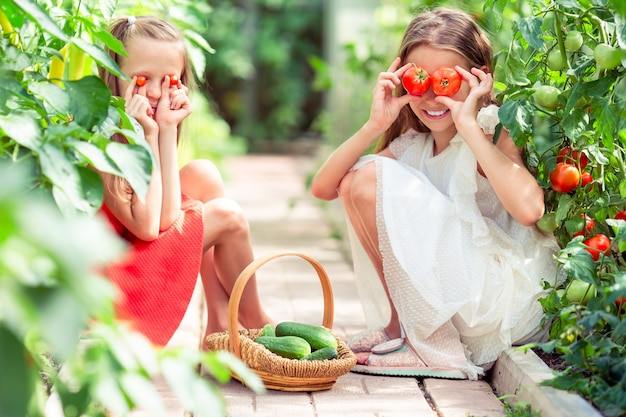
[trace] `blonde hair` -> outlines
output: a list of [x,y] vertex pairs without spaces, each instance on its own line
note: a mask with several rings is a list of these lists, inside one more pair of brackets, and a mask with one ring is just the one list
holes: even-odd
[[[161,19],[150,16],[131,16],[117,19],[108,27],[108,32],[121,42],[125,47],[130,39],[139,38],[170,42],[180,42],[184,45],[184,39],[180,31],[173,25]],[[124,92],[120,91],[117,77],[113,74],[101,67],[100,70],[100,76],[111,91],[113,96],[122,96]],[[179,77],[180,81],[191,90],[194,88],[194,80],[192,75],[190,62],[186,50],[184,48],[183,58],[184,62],[183,69]],[[124,193],[130,194],[133,192],[127,182],[122,178],[116,176],[116,180],[112,186],[116,193],[121,196]],[[122,59],[127,58],[108,48],[104,48],[108,54],[119,66]],[[117,134],[110,139],[119,142],[124,142],[124,139],[121,135]],[[179,125],[177,131],[177,140],[179,140],[181,135],[181,125]]]
[[[466,60],[469,67],[486,68],[486,72],[493,73],[493,60],[491,43],[477,23],[467,14],[463,11],[443,7],[418,15],[410,22],[405,32],[398,55],[401,60],[401,65],[407,64],[406,58],[415,47],[425,45],[458,53]],[[407,104],[400,112],[398,117],[385,133],[377,145],[375,151],[377,152],[387,147],[389,143],[406,131],[412,129],[423,132],[429,132],[428,128],[421,123]],[[396,89],[395,94],[399,96],[407,93],[400,84]],[[495,98],[492,94],[486,101],[495,103]]]

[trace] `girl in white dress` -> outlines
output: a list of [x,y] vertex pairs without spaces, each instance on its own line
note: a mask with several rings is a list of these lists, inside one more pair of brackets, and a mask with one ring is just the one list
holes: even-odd
[[[477,379],[496,360],[500,353],[514,344],[537,340],[544,334],[541,327],[542,309],[537,299],[544,295],[542,281],[555,282],[557,269],[552,255],[559,249],[553,237],[542,234],[534,226],[544,213],[544,192],[524,164],[521,152],[504,128],[494,139],[498,108],[493,97],[492,58],[491,44],[471,17],[461,11],[442,8],[417,16],[408,26],[398,55],[387,71],[378,74],[369,119],[354,135],[338,147],[316,174],[312,184],[313,196],[327,201],[340,197],[349,221],[359,293],[363,301],[369,328],[347,341],[359,359],[354,371],[375,374]],[[407,94],[402,85],[402,75],[415,64],[432,75],[439,68],[453,68],[462,78],[459,91],[449,96],[436,95],[431,87],[420,96]],[[362,156],[381,135],[374,154]]]

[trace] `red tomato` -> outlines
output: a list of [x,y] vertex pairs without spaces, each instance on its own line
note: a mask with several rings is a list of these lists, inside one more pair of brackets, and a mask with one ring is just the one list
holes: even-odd
[[617,298],[615,302],[618,307],[621,307],[624,301],[624,297],[621,297],[621,296]]
[[582,185],[583,189],[585,187],[592,182],[593,182],[593,178],[591,174],[588,172],[582,172],[581,177]]
[[580,231],[576,232],[573,236],[573,237],[582,235],[586,236],[590,235],[595,226],[595,223],[593,219],[586,215],[581,213],[580,217],[584,218],[585,222],[584,226],[582,227]]
[[172,87],[177,85],[179,80],[177,75],[170,75],[170,86]]
[[461,84],[461,76],[455,69],[446,67],[441,67],[432,74],[432,85],[435,95],[450,96],[454,95],[460,88]]
[[568,193],[578,186],[581,178],[580,171],[573,165],[565,163],[558,163],[555,169],[550,174],[550,180],[552,188],[559,193]]
[[580,170],[584,170],[587,165],[589,160],[585,152],[576,150],[572,151],[570,147],[566,146],[559,151],[559,156],[557,156],[556,161],[558,163],[565,163],[574,164],[574,161],[579,166]]
[[402,77],[402,82],[403,86],[407,92],[411,95],[420,96],[424,94],[431,86],[431,78],[427,71],[421,67],[417,67],[414,63],[413,66],[406,70]]
[[625,210],[618,212],[614,217],[614,219],[626,220],[626,210]]
[[136,84],[139,86],[143,86],[146,84],[147,80],[145,76],[142,75],[138,75],[136,79]]
[[591,255],[594,261],[596,261],[599,259],[600,253],[608,254],[610,249],[611,241],[606,235],[602,234],[597,234],[589,239],[588,239],[583,242],[587,247],[585,248]]

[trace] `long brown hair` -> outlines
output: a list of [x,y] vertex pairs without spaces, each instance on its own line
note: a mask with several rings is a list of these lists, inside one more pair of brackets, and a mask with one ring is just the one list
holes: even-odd
[[[418,15],[410,22],[405,32],[398,55],[401,60],[401,66],[407,63],[406,59],[414,47],[426,45],[458,53],[465,59],[470,68],[486,68],[486,72],[493,73],[493,60],[491,43],[482,30],[471,16],[460,10],[443,7]],[[390,142],[411,128],[423,132],[429,132],[428,128],[421,123],[408,104],[400,112],[399,116],[387,130],[376,146],[376,153],[388,146]],[[400,84],[394,92],[399,96],[407,93]],[[493,95],[487,98],[486,102],[495,102]]]

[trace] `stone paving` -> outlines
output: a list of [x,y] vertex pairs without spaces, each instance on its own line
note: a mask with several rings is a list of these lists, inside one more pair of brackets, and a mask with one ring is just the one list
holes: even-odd
[[[502,395],[515,394],[516,399],[529,403],[545,417],[602,417],[579,396],[539,385],[542,380],[550,378],[551,372],[530,350],[527,354],[513,348],[502,354],[495,366],[489,381],[468,381],[371,376],[351,373],[341,376],[330,390],[310,393],[267,390],[267,394],[257,395],[235,380],[219,387],[225,399],[228,417],[266,416],[343,417],[396,417],[413,416],[436,417],[492,417],[505,415],[503,404],[493,392],[491,384]],[[334,295],[334,318],[333,331],[341,338],[365,328],[362,308],[358,300],[351,264],[345,255],[346,242],[332,237],[337,235],[336,226],[342,222],[335,211],[330,217],[325,210],[336,210],[337,206],[324,206],[310,196],[304,184],[316,165],[312,157],[275,155],[247,155],[229,159],[222,168],[226,182],[228,196],[239,202],[250,221],[254,251],[257,257],[288,251],[301,252],[317,260],[324,268],[330,278]],[[318,324],[322,321],[323,304],[320,284],[314,271],[308,263],[297,257],[281,257],[261,267],[257,273],[260,295],[266,309],[276,321],[290,320]],[[186,315],[169,345],[199,346],[202,323],[202,295],[199,285]],[[176,398],[161,380],[156,382],[168,410],[168,417],[188,417]],[[61,417],[62,413],[53,395],[46,410],[46,417]],[[150,417],[146,412],[136,411],[130,417]]]
[[[239,202],[250,221],[254,250],[257,257],[285,251],[301,252],[314,258],[324,267],[332,283],[335,310],[333,330],[340,338],[365,328],[362,308],[357,296],[351,264],[342,253],[340,240],[331,238],[334,234],[318,201],[311,197],[305,187],[306,179],[314,167],[314,162],[310,157],[274,155],[253,155],[239,157],[229,160],[225,170],[228,196]],[[502,404],[485,381],[461,381],[371,376],[348,373],[338,379],[331,390],[308,393],[296,393],[269,390],[265,395],[256,395],[234,380],[223,388],[229,416],[300,416],[323,417],[339,416],[382,417],[420,416],[429,417],[499,416],[504,415]],[[309,264],[296,257],[283,257],[269,262],[258,270],[257,276],[261,298],[267,310],[277,321],[290,320],[320,324],[322,318],[323,304],[319,280]]]

